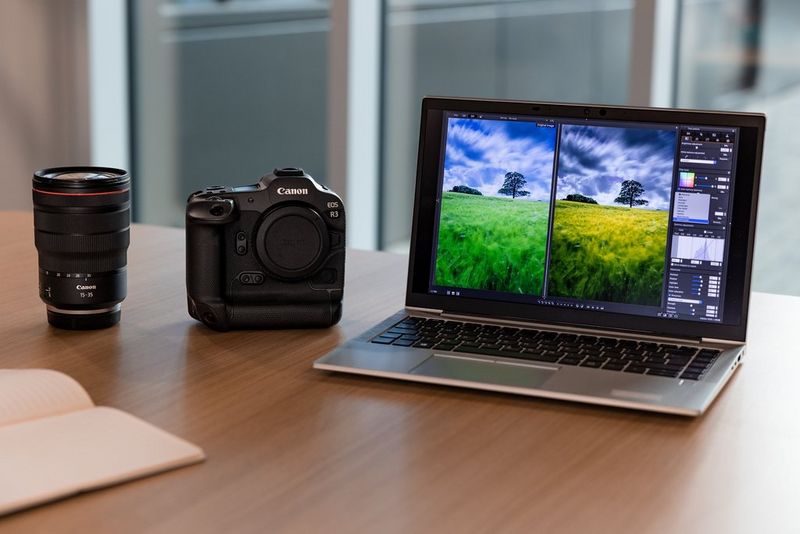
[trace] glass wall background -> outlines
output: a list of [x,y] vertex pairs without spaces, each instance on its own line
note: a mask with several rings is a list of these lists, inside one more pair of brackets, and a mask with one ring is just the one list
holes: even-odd
[[196,190],[211,184],[252,184],[274,167],[301,166],[321,182],[326,182],[326,136],[329,16],[329,3],[325,0],[238,0],[223,2],[211,0],[142,0],[129,3],[132,28],[134,138],[133,151],[137,181],[136,214],[139,220],[157,224],[182,225],[187,195]]
[[754,290],[800,295],[800,280],[796,274],[800,266],[800,214],[795,201],[800,189],[797,171],[800,167],[797,126],[800,116],[800,2],[793,0],[683,0],[681,13],[675,103],[679,107],[763,112],[768,116],[762,170],[753,283]]
[[392,250],[407,250],[410,236],[421,100],[426,95],[587,102],[621,104],[627,101],[631,44],[633,0],[508,0],[497,2],[427,0],[387,0],[384,21],[385,40],[383,89],[384,93],[380,220],[380,247]]
[[[793,169],[800,168],[800,151],[793,127],[800,115],[800,1],[780,0],[379,0],[381,17],[362,17],[356,26],[334,24],[343,4],[352,12],[377,4],[334,0],[139,0],[128,2],[131,27],[132,158],[137,180],[136,217],[141,222],[182,226],[186,195],[204,185],[249,183],[275,166],[300,165],[323,182],[376,189],[375,208],[349,218],[348,224],[376,228],[377,239],[368,246],[406,253],[409,243],[421,98],[425,95],[461,96],[622,104],[636,100],[632,89],[643,72],[631,67],[644,45],[653,47],[653,70],[657,56],[670,58],[651,73],[661,95],[656,104],[692,108],[758,111],[768,115],[753,289],[800,295],[800,279],[794,274],[800,265],[800,215],[792,200],[800,188]],[[379,122],[370,156],[379,160],[379,171],[361,171],[364,154],[347,154],[347,178],[330,175],[332,147],[345,145],[360,133],[330,118],[339,116],[331,92],[354,94],[353,79],[375,85],[357,90],[376,93],[375,105],[357,101],[355,112]],[[336,63],[335,41],[352,46],[354,35],[379,34],[380,64]],[[650,25],[662,32],[660,39],[642,32],[642,6],[652,6]],[[342,70],[373,70],[365,76],[341,75]]]

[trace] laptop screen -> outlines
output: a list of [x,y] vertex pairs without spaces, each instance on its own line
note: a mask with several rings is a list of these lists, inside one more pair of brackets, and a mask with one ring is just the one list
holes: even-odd
[[[732,222],[741,130],[738,125],[708,124],[695,120],[671,122],[560,117],[547,114],[480,112],[453,109],[437,114],[438,156],[427,284],[428,295],[462,299],[513,303],[553,309],[589,311],[595,316],[623,314],[657,319],[725,324],[741,320],[741,308],[725,307],[731,264]],[[740,301],[741,284],[735,284],[736,301]]]

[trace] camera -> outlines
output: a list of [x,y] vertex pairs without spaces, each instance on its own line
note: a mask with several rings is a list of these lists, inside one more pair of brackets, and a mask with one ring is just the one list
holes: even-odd
[[223,331],[234,329],[328,327],[341,319],[345,260],[345,210],[339,196],[298,168],[281,168],[265,176],[257,184],[241,186],[210,186],[189,196],[186,211],[186,274],[188,309],[191,316],[213,329]]

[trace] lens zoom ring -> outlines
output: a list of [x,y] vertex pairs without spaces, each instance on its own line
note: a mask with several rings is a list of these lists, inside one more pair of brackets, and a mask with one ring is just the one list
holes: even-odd
[[51,253],[100,254],[109,252],[126,250],[129,244],[129,231],[127,228],[121,232],[87,235],[54,234],[39,231],[35,231],[35,244],[40,253]]
[[130,224],[130,210],[126,207],[117,211],[86,214],[82,213],[69,213],[44,211],[39,209],[34,210],[34,225],[36,229],[41,231],[58,233],[68,229],[74,234],[96,234],[113,232],[128,228]]

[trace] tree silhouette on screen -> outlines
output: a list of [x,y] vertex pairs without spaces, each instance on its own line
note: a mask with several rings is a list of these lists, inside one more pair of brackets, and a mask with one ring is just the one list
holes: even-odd
[[640,182],[633,180],[624,180],[621,185],[619,196],[614,199],[614,203],[626,204],[631,208],[634,206],[647,205],[650,201],[638,198],[644,193],[645,189]]
[[529,196],[530,192],[522,189],[526,183],[526,181],[523,175],[517,172],[507,172],[505,175],[505,179],[502,187],[498,190],[498,194],[512,196],[512,199],[519,197]]

